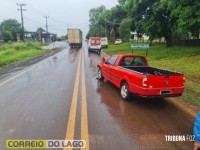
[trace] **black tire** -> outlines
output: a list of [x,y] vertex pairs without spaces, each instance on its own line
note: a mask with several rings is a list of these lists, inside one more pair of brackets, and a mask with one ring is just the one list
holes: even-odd
[[103,80],[104,78],[102,75],[102,71],[100,67],[98,67],[98,78],[99,80]]
[[127,83],[126,82],[122,82],[120,89],[120,94],[122,99],[124,100],[128,100],[128,99],[130,96],[129,87]]
[[101,55],[101,50],[97,51],[97,54],[100,55]]

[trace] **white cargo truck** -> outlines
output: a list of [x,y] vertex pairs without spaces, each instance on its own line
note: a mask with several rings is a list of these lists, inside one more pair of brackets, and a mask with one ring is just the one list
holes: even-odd
[[81,48],[82,46],[82,31],[79,29],[68,29],[67,31],[68,37],[68,41],[70,48]]

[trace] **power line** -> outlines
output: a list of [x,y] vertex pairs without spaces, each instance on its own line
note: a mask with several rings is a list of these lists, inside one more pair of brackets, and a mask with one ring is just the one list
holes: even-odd
[[51,27],[53,29],[62,31],[66,31],[67,29],[68,28],[63,29],[65,28],[61,28]]
[[41,16],[45,16],[47,14],[45,14],[33,6],[29,5],[30,9],[34,11],[36,13]]
[[59,22],[63,24],[68,24],[68,23],[54,18],[52,17],[51,16],[51,20],[53,20],[57,22]]
[[45,25],[42,23],[29,18],[25,17],[24,18],[24,19],[30,21],[34,23],[37,23],[39,25]]
[[[33,6],[29,6],[33,11],[39,15],[45,16],[45,14],[39,10],[34,6],[32,5]],[[52,17],[50,19],[61,23],[64,24],[68,24],[66,22],[62,21],[59,20],[54,18],[55,17],[50,16]]]
[[17,6],[21,7],[19,8],[21,9],[16,9],[21,12],[21,17],[22,31],[22,41],[24,38],[24,26],[23,15],[23,11],[26,11],[26,9],[22,9],[24,8],[22,7],[27,5],[23,3],[19,4],[17,2]]

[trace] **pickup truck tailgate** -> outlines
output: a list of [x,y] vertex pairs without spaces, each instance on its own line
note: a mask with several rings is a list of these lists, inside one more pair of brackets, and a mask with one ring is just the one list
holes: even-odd
[[147,81],[148,87],[155,88],[167,88],[180,87],[184,86],[184,77],[181,75],[175,75],[165,76],[159,75],[157,76],[149,76],[147,77]]
[[184,76],[180,75],[164,76],[160,76],[160,75],[158,76],[148,76],[147,79],[147,93],[145,94],[150,95],[164,96],[171,95],[181,95],[183,93],[184,89]]

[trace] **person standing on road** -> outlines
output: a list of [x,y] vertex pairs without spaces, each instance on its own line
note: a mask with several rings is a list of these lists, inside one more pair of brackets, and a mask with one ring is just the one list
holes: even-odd
[[194,150],[196,150],[200,149],[200,111],[199,111],[197,116],[196,119],[195,123],[194,124],[194,128],[193,132],[195,140],[194,146]]

